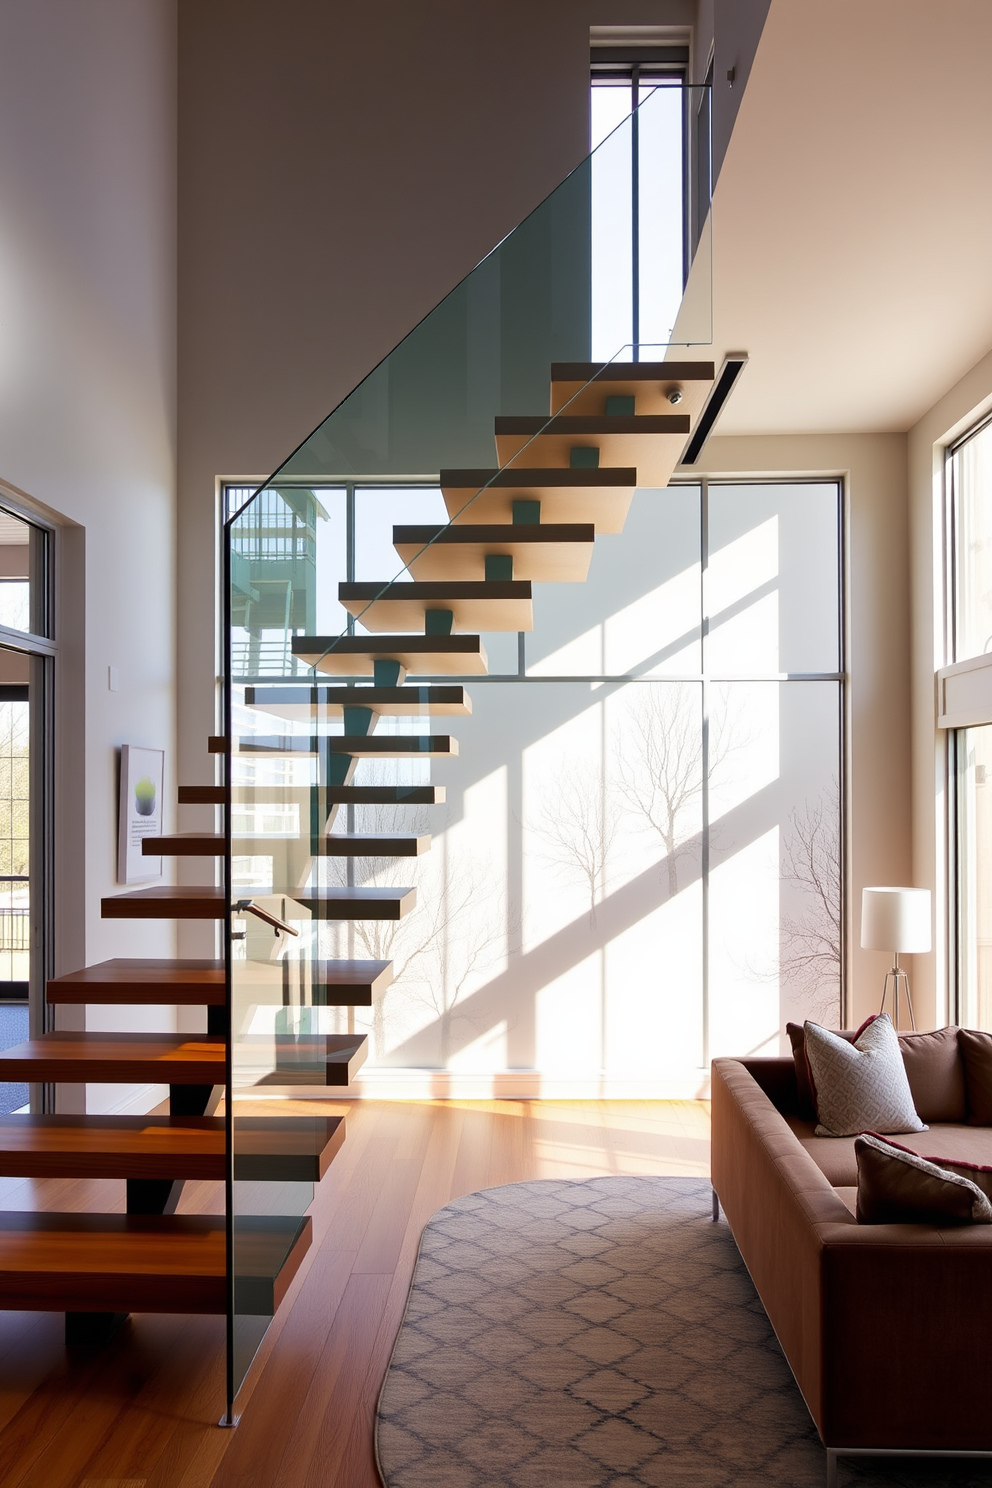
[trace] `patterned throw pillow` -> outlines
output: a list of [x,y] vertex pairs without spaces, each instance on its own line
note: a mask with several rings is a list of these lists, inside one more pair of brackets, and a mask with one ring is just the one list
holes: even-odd
[[979,1186],[963,1173],[915,1154],[900,1146],[867,1133],[856,1137],[855,1148],[858,1166],[857,1219],[859,1223],[992,1223],[992,1204]]
[[818,1136],[853,1136],[866,1130],[887,1133],[928,1130],[915,1110],[896,1031],[885,1013],[870,1023],[852,1044],[810,1021],[805,1022],[806,1050],[815,1091],[818,1124],[815,1131]]

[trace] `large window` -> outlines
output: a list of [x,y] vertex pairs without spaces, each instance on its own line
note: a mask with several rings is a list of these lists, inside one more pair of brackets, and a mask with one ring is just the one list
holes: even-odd
[[948,455],[949,565],[948,647],[953,662],[940,681],[947,700],[941,707],[951,721],[967,725],[950,729],[948,754],[956,830],[956,933],[953,939],[956,1005],[951,1014],[968,1026],[992,1030],[992,423],[985,423],[952,448]]
[[[403,920],[322,925],[322,956],[392,959],[397,979],[371,1010],[327,1014],[370,1031],[374,1065],[447,1069],[461,1075],[530,1070],[546,1094],[589,1080],[698,1092],[712,1055],[780,1051],[785,1021],[809,1016],[835,1024],[842,1009],[842,506],[837,482],[705,483],[636,491],[623,534],[597,540],[587,583],[535,585],[534,629],[525,635],[484,634],[491,674],[465,679],[473,713],[449,719],[382,719],[378,732],[452,732],[460,753],[434,764],[425,757],[361,759],[354,784],[440,782],[448,792],[444,807],[352,807],[338,830],[430,832],[432,851],[417,859],[325,859],[312,866],[314,882],[417,887],[418,907]],[[398,571],[391,525],[439,520],[437,489],[339,484],[285,494],[294,511],[317,502],[317,569],[381,581]],[[280,834],[279,810],[294,809],[285,790],[310,780],[308,760],[244,757],[237,764],[252,789],[253,832]],[[265,656],[267,611],[248,612],[233,658],[245,681],[264,682],[253,661]],[[259,889],[274,882],[278,848],[270,856],[236,861],[239,883]],[[343,628],[334,583],[321,582],[314,601],[321,634]],[[239,729],[272,732],[272,716],[258,711],[261,686],[235,720]],[[259,567],[246,577],[248,599],[265,592]],[[268,818],[263,788],[273,786]]]

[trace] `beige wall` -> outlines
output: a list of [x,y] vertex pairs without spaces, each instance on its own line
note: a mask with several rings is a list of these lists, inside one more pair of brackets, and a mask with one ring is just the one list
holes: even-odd
[[[217,566],[215,530],[217,476],[270,474],[382,357],[583,158],[588,149],[588,53],[590,25],[690,25],[692,0],[509,0],[498,6],[434,0],[422,5],[329,6],[321,0],[180,0],[179,390],[179,560],[183,598],[179,618],[180,761],[186,781],[214,779],[203,741],[214,726],[216,643],[210,644]],[[210,824],[209,816],[190,807],[182,820],[187,829]],[[183,946],[205,947],[203,932],[187,926]],[[190,882],[205,872],[190,865]]]
[[[171,0],[2,0],[0,15],[0,479],[63,521],[60,678],[62,752],[57,803],[57,958],[60,971],[115,955],[168,954],[175,944],[171,924],[107,923],[100,917],[100,897],[116,891],[116,751],[124,741],[167,749],[166,798],[174,797],[175,291],[175,9]],[[173,1026],[170,1010],[132,1014],[134,1026]],[[95,1109],[128,1096],[118,1088],[91,1088]],[[119,692],[108,691],[109,665],[119,668]],[[91,1008],[86,1025],[99,1028],[107,1014]]]
[[[877,1011],[887,957],[860,949],[860,890],[870,884],[912,883],[910,792],[909,552],[906,488],[906,441],[903,435],[838,435],[713,437],[705,447],[699,473],[782,476],[822,475],[842,477],[847,491],[848,686],[846,707],[849,763],[847,841],[848,895],[847,899],[849,1024],[856,1027],[870,1012]],[[923,996],[917,999],[914,979],[914,999],[920,1026],[932,1026],[933,1005]]]
[[944,644],[943,586],[944,460],[946,447],[992,409],[992,352],[942,397],[908,433],[908,454],[913,605],[912,628],[913,849],[914,883],[933,890],[935,905],[934,953],[928,958],[918,957],[917,983],[935,1009],[938,1023],[954,1015],[952,992],[948,985],[948,926],[946,910],[949,871],[946,849],[947,810],[945,741],[936,727],[934,672],[949,661]]

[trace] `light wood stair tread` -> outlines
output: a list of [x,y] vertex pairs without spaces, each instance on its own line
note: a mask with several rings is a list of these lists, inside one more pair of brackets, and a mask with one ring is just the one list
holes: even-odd
[[499,465],[508,466],[519,463],[534,467],[547,466],[569,467],[572,449],[585,446],[598,449],[601,465],[635,465],[638,473],[637,484],[645,487],[666,485],[689,438],[691,420],[685,414],[617,416],[576,416],[561,414],[550,418],[497,418],[496,423],[496,448]]
[[[146,1216],[0,1211],[0,1308],[18,1310],[197,1313],[227,1312],[226,1222],[223,1216],[192,1215]],[[311,1242],[312,1228],[309,1218],[239,1216],[235,1221],[236,1305],[240,1311],[271,1315],[278,1308]]]
[[[7,1176],[142,1179],[151,1180],[201,1179],[222,1181],[226,1174],[225,1120],[221,1117],[58,1115],[15,1115],[0,1118],[0,1174]],[[235,1117],[235,1179],[242,1181],[320,1181],[345,1137],[344,1117]]]
[[345,707],[367,707],[377,714],[396,716],[451,716],[471,714],[470,698],[462,686],[455,684],[408,686],[399,687],[377,687],[373,686],[261,687],[249,686],[245,688],[245,705],[259,711],[290,720],[308,721],[315,717],[340,717]]
[[404,563],[416,579],[480,579],[484,573],[486,555],[511,555],[516,579],[559,582],[583,582],[587,576],[596,533],[592,523],[545,524],[512,526],[498,523],[466,524],[443,526],[394,526],[393,543]]
[[225,1067],[225,1039],[216,1035],[179,1035],[167,1033],[132,1034],[57,1030],[0,1052],[0,1080],[14,1081],[115,1082],[213,1085],[223,1083]]
[[[551,413],[562,411],[575,415],[604,413],[606,396],[635,396],[637,413],[648,414],[679,412],[694,417],[702,408],[715,376],[714,363],[707,361],[646,362],[584,363],[553,363],[551,370]],[[683,399],[676,405],[670,404],[667,394],[676,385],[682,389]]]
[[478,635],[458,634],[445,636],[410,635],[322,636],[294,636],[291,643],[292,654],[323,673],[334,675],[372,675],[375,660],[396,660],[410,673],[431,675],[448,673],[482,675],[488,670],[486,652]]
[[339,601],[368,631],[401,630],[423,630],[427,609],[444,609],[451,612],[453,633],[482,631],[517,632],[533,629],[532,584],[528,581],[489,582],[481,581],[387,582],[378,583],[343,583],[339,585]]
[[635,467],[580,469],[514,466],[500,470],[447,470],[441,472],[442,494],[450,520],[457,524],[510,524],[513,520],[513,502],[518,499],[539,500],[542,524],[591,523],[598,534],[617,533],[623,530],[638,479]]
[[51,980],[47,983],[47,1001],[53,1004],[132,1004],[200,1006],[224,1006],[226,990],[224,961],[219,960],[118,958],[99,963]]

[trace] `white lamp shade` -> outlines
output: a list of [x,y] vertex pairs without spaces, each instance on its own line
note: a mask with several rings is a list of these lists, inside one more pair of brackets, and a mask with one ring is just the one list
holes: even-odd
[[861,947],[868,949],[902,953],[925,952],[931,950],[931,895],[929,890],[897,887],[872,887],[863,889],[861,933]]

